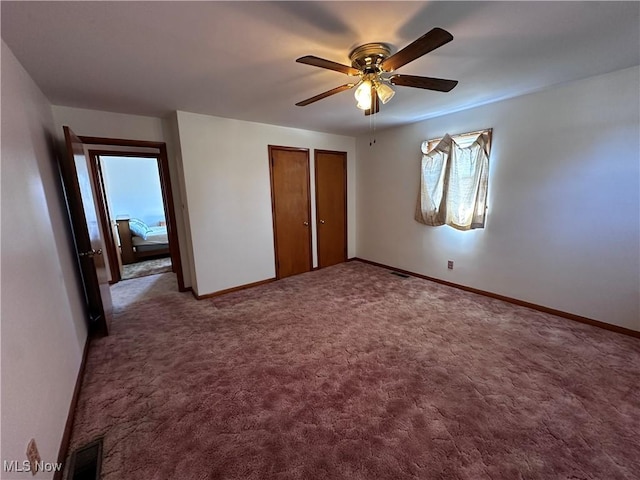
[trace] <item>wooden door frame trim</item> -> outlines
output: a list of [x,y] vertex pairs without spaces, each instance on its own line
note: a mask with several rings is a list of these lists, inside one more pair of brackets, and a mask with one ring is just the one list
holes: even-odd
[[348,172],[347,167],[348,152],[344,151],[337,151],[321,149],[314,149],[314,177],[316,202],[316,238],[318,262],[318,268],[321,268],[321,255],[319,246],[320,242],[320,229],[319,222],[320,222],[318,206],[318,154],[336,154],[343,155],[344,161],[343,167],[344,169],[344,177],[343,188],[345,201],[344,204],[344,261],[347,261],[348,255],[348,210],[347,205],[348,201],[347,192],[348,181],[347,176]]
[[87,136],[82,136],[78,135],[78,138],[84,143],[90,145],[100,145],[115,146],[128,147],[151,148],[156,148],[160,149],[167,146],[165,142],[149,141],[139,140],[123,139],[99,137]]
[[109,267],[111,274],[111,280],[110,284],[115,284],[121,280],[121,276],[117,260],[116,243],[113,233],[113,229],[109,221],[110,216],[108,206],[106,199],[106,192],[104,184],[104,175],[99,161],[100,151],[88,149],[90,168],[95,184],[99,190],[96,194],[98,213],[102,227],[104,231],[108,257],[111,261],[109,263]]
[[126,147],[151,148],[157,148],[159,153],[149,152],[127,152],[103,150],[105,155],[120,156],[155,157],[158,162],[161,188],[163,196],[163,203],[166,217],[169,240],[170,254],[177,279],[179,291],[183,292],[187,290],[184,284],[184,279],[177,232],[177,223],[175,213],[175,206],[171,184],[171,178],[169,169],[168,156],[165,142],[144,141],[134,140],[79,136],[78,138],[84,143],[88,145],[102,145]]
[[307,213],[309,220],[308,238],[309,248],[309,260],[310,270],[313,270],[313,249],[311,225],[311,195],[310,172],[310,152],[309,148],[281,146],[275,145],[268,145],[269,170],[270,176],[270,186],[273,230],[274,240],[275,278],[281,279],[278,258],[278,247],[276,223],[275,198],[274,193],[273,160],[273,151],[277,150],[306,153],[306,168],[307,190],[307,202],[308,206]]

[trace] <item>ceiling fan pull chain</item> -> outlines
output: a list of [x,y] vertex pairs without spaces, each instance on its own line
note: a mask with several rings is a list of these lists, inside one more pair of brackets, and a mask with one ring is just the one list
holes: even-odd
[[369,115],[369,124],[370,122],[369,128],[370,143],[369,141],[370,148],[373,144],[373,138],[372,133],[373,127],[372,127],[374,119],[374,115]]
[[370,134],[370,147],[376,144],[376,119],[375,115],[371,115],[369,116],[370,124],[370,130],[369,128]]
[[376,120],[375,116],[371,115],[374,117],[373,120],[373,144],[377,143],[376,142]]

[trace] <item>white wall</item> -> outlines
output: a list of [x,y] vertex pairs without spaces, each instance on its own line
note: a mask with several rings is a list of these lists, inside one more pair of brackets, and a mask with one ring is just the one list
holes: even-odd
[[165,218],[158,166],[157,162],[154,158],[106,156],[102,156],[100,162],[107,198],[112,219],[122,216],[139,219],[151,226],[157,226],[161,221],[165,222]]
[[[54,141],[54,124],[49,103],[18,62],[8,47],[2,42],[2,76],[1,101],[2,107],[1,182],[2,245],[1,258],[1,348],[2,370],[1,419],[2,461],[26,461],[26,448],[30,438],[35,438],[43,461],[56,462],[87,335],[84,310],[66,214],[57,175]],[[33,478],[30,473],[16,474],[3,473],[2,478]],[[51,478],[52,474],[41,472],[34,478]]]
[[52,106],[57,136],[62,140],[62,127],[68,125],[77,135],[162,142],[166,142],[168,156],[177,227],[185,286],[191,286],[192,280],[190,243],[186,231],[188,227],[186,220],[184,194],[178,174],[175,155],[176,149],[174,136],[165,134],[172,128],[176,128],[174,118],[162,119],[154,117],[124,114],[60,106]]
[[[364,137],[357,139],[358,257],[640,331],[640,201],[639,197],[640,151],[640,75],[637,67],[552,88],[545,91],[381,132],[373,148]],[[461,233],[449,227],[428,227],[413,221],[418,185],[421,141],[429,138],[493,127],[493,145],[490,162],[489,205],[486,229]],[[455,260],[454,270],[447,270],[447,260]]]
[[[186,194],[191,226],[197,294],[202,295],[275,277],[273,233],[269,170],[268,145],[292,146],[310,149],[311,171],[313,176],[313,149],[347,151],[348,199],[348,252],[350,257],[355,254],[355,138],[183,112],[177,113]],[[311,225],[315,225],[315,204],[312,204],[312,218]],[[313,230],[314,264],[316,264],[315,235]],[[314,198],[314,179],[312,175],[312,203]]]
[[56,127],[61,132],[64,125],[70,126],[77,135],[162,142],[165,141],[163,133],[162,119],[154,117],[116,113],[54,105],[52,108]]
[[[185,227],[179,230],[182,265],[186,276],[189,272],[189,279],[185,279],[185,285],[195,287],[195,268],[194,264],[189,212],[186,200],[186,189],[181,152],[181,148],[177,116],[177,112],[174,112],[163,119],[163,131],[166,139],[168,156],[174,160],[169,163],[171,177],[176,180],[173,183],[177,184],[181,193],[180,204],[180,214],[182,219],[178,218],[177,221]],[[176,197],[174,202],[179,202]]]

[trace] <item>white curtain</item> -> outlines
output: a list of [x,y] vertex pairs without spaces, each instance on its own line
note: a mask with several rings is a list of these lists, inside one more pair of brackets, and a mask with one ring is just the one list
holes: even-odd
[[422,143],[422,153],[420,191],[415,216],[416,221],[431,226],[448,225],[460,230],[484,228],[485,220],[488,177],[489,150],[489,132],[482,132],[476,139],[466,146],[460,146],[448,134],[431,150],[427,152],[428,142]]

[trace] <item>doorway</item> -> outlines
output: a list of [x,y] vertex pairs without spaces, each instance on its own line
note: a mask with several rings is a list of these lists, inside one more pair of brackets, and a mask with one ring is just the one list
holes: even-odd
[[172,270],[175,274],[179,291],[186,291],[182,268],[173,196],[169,173],[169,166],[165,142],[144,141],[80,136],[79,139],[84,143],[89,154],[89,162],[97,189],[95,193],[97,200],[97,209],[100,216],[101,226],[105,234],[106,247],[108,251],[108,257],[117,260],[109,262],[112,281],[120,279],[119,266],[117,262],[118,254],[116,250],[117,240],[117,234],[110,221],[112,212],[107,211],[108,203],[105,194],[103,173],[98,162],[100,156],[141,157],[156,163],[158,170],[162,201],[165,218],[165,224],[169,254]]
[[130,152],[106,152],[90,150],[90,155],[94,164],[104,193],[103,215],[101,219],[108,243],[109,258],[117,259],[110,264],[112,284],[124,280],[173,271],[170,253],[170,241],[167,230],[167,217],[160,179],[159,155]]

